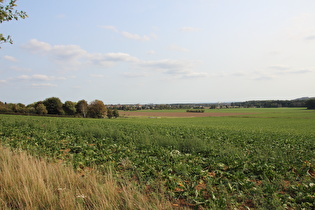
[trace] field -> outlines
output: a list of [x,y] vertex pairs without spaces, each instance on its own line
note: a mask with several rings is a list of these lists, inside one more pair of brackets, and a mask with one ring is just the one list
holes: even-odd
[[104,173],[110,168],[115,170],[116,180],[127,180],[139,187],[148,195],[161,194],[173,203],[173,207],[199,208],[248,209],[256,208],[275,209],[314,209],[315,202],[315,112],[310,110],[291,108],[279,108],[275,109],[250,109],[208,110],[204,113],[193,113],[198,116],[179,117],[180,113],[185,114],[185,110],[131,112],[132,116],[127,113],[121,113],[122,118],[114,119],[96,119],[58,118],[0,115],[0,137],[2,145],[13,148],[21,148],[36,157],[45,157],[49,160],[60,162],[64,164],[71,163],[78,173],[85,173],[91,166]]
[[222,112],[208,112],[202,113],[190,112],[186,112],[186,110],[178,110],[174,111],[174,110],[165,111],[157,110],[159,111],[154,111],[150,110],[152,111],[121,111],[120,114],[125,117],[173,117],[177,118],[182,117],[186,118],[193,117],[216,117],[229,116],[242,115],[253,114],[251,113],[242,113],[232,112],[228,113]]

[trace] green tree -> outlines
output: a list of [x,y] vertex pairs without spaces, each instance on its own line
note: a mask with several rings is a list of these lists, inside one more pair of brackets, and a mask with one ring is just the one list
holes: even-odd
[[76,112],[76,103],[71,101],[66,101],[63,105],[63,109],[67,115],[74,115]]
[[110,120],[114,115],[113,114],[113,110],[111,109],[107,109],[107,116]]
[[[5,21],[17,20],[20,18],[24,19],[28,16],[27,15],[25,12],[16,10],[14,9],[17,5],[16,4],[16,0],[9,0],[11,1],[7,4],[4,3],[4,0],[0,0],[0,23],[7,22]],[[1,32],[0,35],[0,43],[4,43],[8,42],[12,44],[13,42],[10,36],[5,37]]]
[[84,118],[87,117],[88,109],[88,104],[86,100],[82,100],[78,101],[75,107],[76,109],[77,114],[78,114],[84,117]]
[[11,108],[13,112],[18,113],[25,113],[26,112],[26,108],[24,104],[20,103],[16,104],[12,104]]
[[306,103],[307,109],[315,109],[315,98],[314,98],[307,100]]
[[106,107],[102,101],[100,100],[95,100],[91,102],[88,107],[88,116],[94,118],[104,118],[106,114],[107,109],[106,108]]
[[117,109],[114,109],[113,111],[113,115],[115,118],[119,117],[119,113]]
[[45,105],[42,103],[38,103],[35,108],[37,114],[42,115],[44,115],[48,113],[48,112]]
[[44,106],[45,105],[48,112],[48,114],[56,114],[60,115],[64,114],[63,105],[60,99],[56,97],[50,97],[52,98],[48,98],[43,101]]
[[6,113],[10,111],[8,107],[6,106],[8,105],[0,101],[0,113]]
[[26,112],[30,114],[36,114],[36,109],[35,108],[39,102],[35,102],[31,104],[28,104],[26,107]]

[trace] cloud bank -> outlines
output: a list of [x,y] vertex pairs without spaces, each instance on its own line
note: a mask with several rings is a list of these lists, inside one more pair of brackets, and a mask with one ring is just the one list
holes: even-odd
[[[68,69],[74,69],[79,70],[83,66],[87,67],[91,65],[107,69],[115,66],[120,63],[128,64],[131,69],[145,70],[150,72],[169,74],[183,78],[194,78],[198,76],[204,76],[207,74],[205,73],[196,72],[192,69],[196,66],[196,62],[185,60],[164,59],[158,60],[144,60],[126,53],[121,52],[99,53],[90,53],[83,49],[77,45],[54,45],[34,39],[31,39],[23,48],[35,54],[45,56],[55,63],[60,65],[61,68]],[[43,77],[43,75],[34,75],[29,77],[24,76],[24,79],[37,79],[40,77],[44,78],[48,80],[52,78],[48,77]]]

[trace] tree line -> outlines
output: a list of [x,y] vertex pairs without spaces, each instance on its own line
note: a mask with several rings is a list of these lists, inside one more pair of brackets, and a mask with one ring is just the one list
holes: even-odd
[[69,116],[96,118],[104,118],[106,117],[111,118],[115,118],[119,117],[119,113],[117,109],[114,109],[106,107],[102,100],[95,100],[89,103],[85,100],[81,100],[77,102],[67,101],[63,104],[60,99],[56,97],[51,97],[41,101],[35,102],[31,104],[27,105],[27,106],[21,103],[13,104],[15,103],[4,103],[0,101],[0,113],[15,114],[21,114],[44,115],[55,115],[60,116],[64,115]]
[[247,108],[255,107],[258,108],[270,108],[289,107],[306,107],[307,105],[307,101],[312,99],[303,99],[301,100],[261,100],[253,101],[239,102],[235,102],[231,103],[231,107],[232,106]]

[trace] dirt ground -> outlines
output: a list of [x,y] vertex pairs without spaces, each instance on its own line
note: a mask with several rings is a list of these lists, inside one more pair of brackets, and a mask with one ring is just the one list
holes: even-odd
[[253,114],[251,113],[204,113],[184,112],[147,112],[127,111],[119,111],[120,116],[131,117],[176,117],[174,118],[181,117],[185,117],[183,118],[192,117],[212,117],[229,116],[244,115]]

